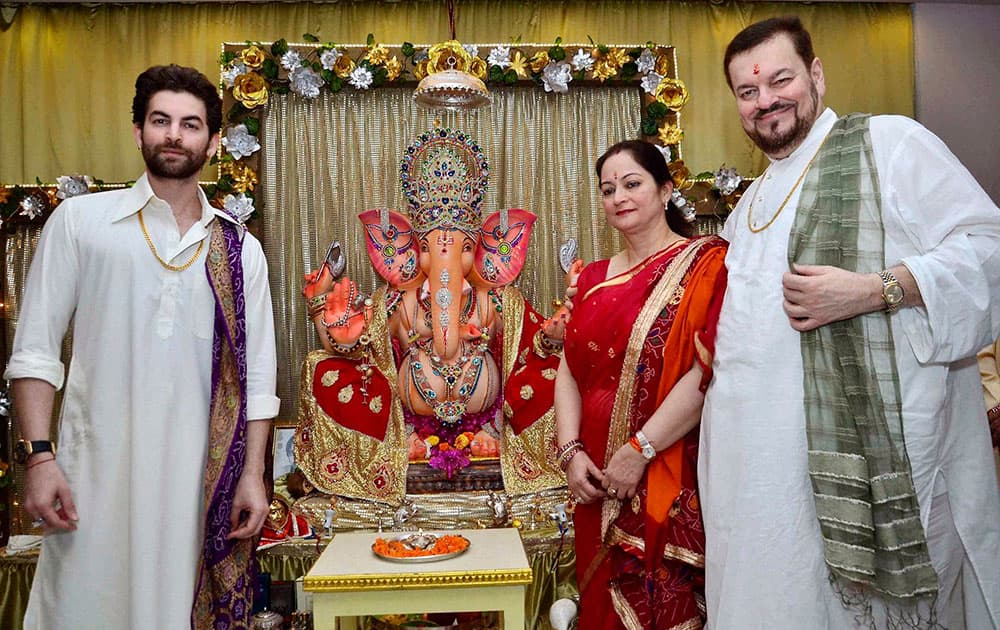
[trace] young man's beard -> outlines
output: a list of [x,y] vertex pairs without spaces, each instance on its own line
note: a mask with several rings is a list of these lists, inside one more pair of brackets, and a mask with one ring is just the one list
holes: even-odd
[[807,136],[816,118],[819,98],[815,85],[811,83],[810,87],[809,106],[804,112],[804,116],[799,116],[797,105],[794,111],[795,115],[794,124],[785,132],[773,135],[764,135],[755,128],[747,131],[748,135],[765,154],[771,155],[780,154],[790,147],[794,150]]
[[[198,151],[192,151],[177,144],[165,143],[157,145],[148,145],[144,142],[142,149],[142,154],[147,168],[152,175],[166,179],[187,179],[198,174],[202,169],[208,157],[204,150]],[[182,159],[176,159],[172,162],[168,162],[161,157],[161,152],[165,149],[183,151],[186,157]]]

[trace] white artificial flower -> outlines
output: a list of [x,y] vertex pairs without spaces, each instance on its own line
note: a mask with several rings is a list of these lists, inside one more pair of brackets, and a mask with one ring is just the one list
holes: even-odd
[[415,65],[424,60],[429,58],[428,49],[419,49],[414,52],[413,59],[413,64]]
[[496,46],[490,52],[487,60],[488,66],[498,66],[503,69],[505,69],[510,66],[510,48],[507,46]]
[[289,75],[291,90],[304,97],[309,98],[314,98],[318,96],[324,83],[323,79],[318,73],[307,67],[300,66]]
[[671,151],[668,146],[658,145],[653,145],[660,151],[664,158],[665,162],[669,165],[671,161]]
[[645,48],[636,61],[638,71],[642,74],[646,74],[654,70],[656,63],[656,58],[652,51],[648,48]]
[[56,195],[59,199],[67,199],[76,196],[89,193],[89,187],[94,183],[88,175],[73,175],[71,176],[61,176],[57,177],[58,189]]
[[245,124],[240,124],[228,129],[225,136],[221,139],[221,143],[232,156],[238,160],[250,156],[261,148],[257,137],[249,133]]
[[324,50],[320,55],[320,62],[323,68],[327,70],[333,70],[336,63],[343,54],[337,49],[330,49],[328,50]]
[[743,180],[734,167],[729,168],[722,167],[714,173],[714,178],[715,186],[723,196],[727,196],[731,194],[736,190]]
[[678,209],[680,210],[685,221],[689,222],[694,222],[696,218],[696,211],[693,204],[689,203],[688,199],[681,194],[677,189],[673,189],[671,200]]
[[240,60],[234,60],[231,64],[224,69],[221,74],[224,84],[228,88],[233,88],[236,78],[248,72],[247,66]]
[[542,76],[542,81],[545,91],[550,92],[564,93],[568,91],[568,84],[572,79],[570,64],[565,62],[551,62],[543,69]]
[[300,54],[297,51],[289,50],[281,56],[280,61],[282,67],[289,71],[293,71],[297,68],[301,67],[301,63],[302,59]]
[[648,94],[654,94],[656,90],[663,78],[663,77],[655,72],[650,72],[643,76],[641,83],[641,88]]
[[43,209],[37,198],[31,195],[24,197],[19,205],[21,209],[20,214],[32,220],[42,215]]
[[588,71],[594,66],[594,60],[590,52],[580,47],[577,51],[572,60],[572,65],[575,71]]
[[463,47],[472,57],[478,57],[478,46],[471,44],[464,44]]
[[223,201],[223,207],[226,212],[240,223],[244,223],[252,215],[255,210],[252,198],[246,196],[244,192],[238,195],[228,194]]
[[362,90],[367,90],[373,84],[373,75],[371,71],[362,66],[357,66],[352,72],[349,77],[349,83],[357,89]]

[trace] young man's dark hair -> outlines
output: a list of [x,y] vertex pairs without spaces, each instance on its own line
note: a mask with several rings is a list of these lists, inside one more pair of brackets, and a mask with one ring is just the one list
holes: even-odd
[[787,34],[793,43],[795,49],[807,68],[810,68],[815,56],[810,35],[805,29],[797,16],[785,16],[766,20],[753,24],[737,34],[727,47],[724,58],[723,68],[729,87],[733,87],[729,72],[729,65],[732,58],[765,42],[780,34]]
[[160,91],[187,92],[200,99],[205,105],[207,118],[206,122],[211,134],[219,133],[222,122],[222,103],[216,87],[200,72],[193,68],[173,64],[162,66],[152,66],[138,76],[135,83],[135,94],[132,107],[134,124],[141,126],[146,117],[148,104],[153,95]]

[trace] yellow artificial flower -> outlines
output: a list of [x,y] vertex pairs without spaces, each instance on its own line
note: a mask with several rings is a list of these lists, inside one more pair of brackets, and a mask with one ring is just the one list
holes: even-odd
[[656,55],[654,71],[661,76],[668,76],[671,64],[671,56],[661,53]]
[[694,184],[689,179],[691,175],[690,171],[686,166],[682,160],[674,160],[668,164],[668,170],[674,183],[675,188],[679,190],[684,190],[691,187]]
[[485,60],[479,57],[475,57],[471,59],[470,72],[481,80],[485,80],[488,75],[488,66]]
[[547,51],[541,51],[533,55],[530,61],[530,67],[533,73],[537,74],[542,72],[543,69],[547,66],[550,61]]
[[607,60],[616,70],[620,68],[631,59],[623,48],[611,48],[606,57]]
[[463,433],[455,438],[454,443],[455,448],[460,449],[460,450],[465,448],[469,445],[470,441],[468,437]]
[[430,435],[424,440],[428,445],[432,447],[438,445],[440,441],[439,437],[435,435]]
[[235,79],[232,91],[233,97],[247,108],[252,109],[263,105],[267,103],[269,98],[269,92],[267,83],[263,76],[254,72],[249,72],[239,76]]
[[428,64],[427,69],[428,73],[434,73],[453,68],[463,72],[468,72],[471,64],[471,57],[468,53],[457,40],[451,40],[434,45],[428,50]]
[[689,94],[685,85],[681,80],[666,77],[661,80],[654,93],[655,99],[673,111],[678,111],[688,102]]
[[240,193],[244,193],[248,190],[252,191],[259,182],[256,172],[249,166],[242,162],[233,162],[228,169],[233,182],[233,186],[236,191]]
[[250,69],[259,69],[263,64],[267,54],[259,47],[255,45],[251,45],[240,52],[240,57],[243,63]]
[[397,57],[393,56],[386,61],[384,66],[387,72],[387,81],[393,81],[401,75],[402,65]]
[[371,65],[376,66],[382,65],[388,60],[390,52],[388,48],[380,44],[376,44],[364,55],[363,59],[367,59]]
[[354,70],[356,66],[355,62],[347,54],[343,54],[338,58],[333,67],[333,71],[339,78],[348,78]]
[[617,75],[617,68],[605,58],[597,60],[591,70],[592,78],[596,79],[602,82]]
[[669,123],[664,123],[664,125],[660,127],[658,137],[662,144],[666,146],[677,144],[682,140],[684,134],[682,129]]
[[514,51],[510,57],[510,68],[514,70],[518,77],[523,78],[527,78],[528,74],[527,70],[526,59],[520,51]]
[[428,59],[424,59],[417,63],[414,69],[414,75],[417,80],[421,80],[427,76],[428,72]]

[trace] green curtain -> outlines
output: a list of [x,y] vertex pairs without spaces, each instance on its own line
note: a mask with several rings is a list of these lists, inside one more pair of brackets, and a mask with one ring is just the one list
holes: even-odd
[[[444,2],[406,1],[402,2],[277,3],[90,5],[30,5],[0,10],[0,184],[53,182],[58,175],[83,172],[107,181],[129,181],[143,170],[129,123],[134,77],[149,65],[173,62],[197,67],[217,78],[221,42],[286,38],[295,43],[307,32],[338,43],[363,43],[370,32],[381,42],[435,43],[450,36]],[[694,172],[713,170],[725,163],[748,175],[760,172],[764,160],[744,136],[720,67],[725,45],[742,27],[761,18],[797,13],[814,35],[816,50],[824,62],[828,88],[827,102],[837,110],[912,115],[914,74],[912,24],[908,4],[767,3],[710,2],[527,0],[523,1],[469,0],[457,3],[457,38],[470,43],[508,42],[519,37],[522,42],[549,43],[561,35],[565,43],[596,41],[614,45],[650,41],[677,46],[679,74],[693,95],[683,112],[684,158]]]

